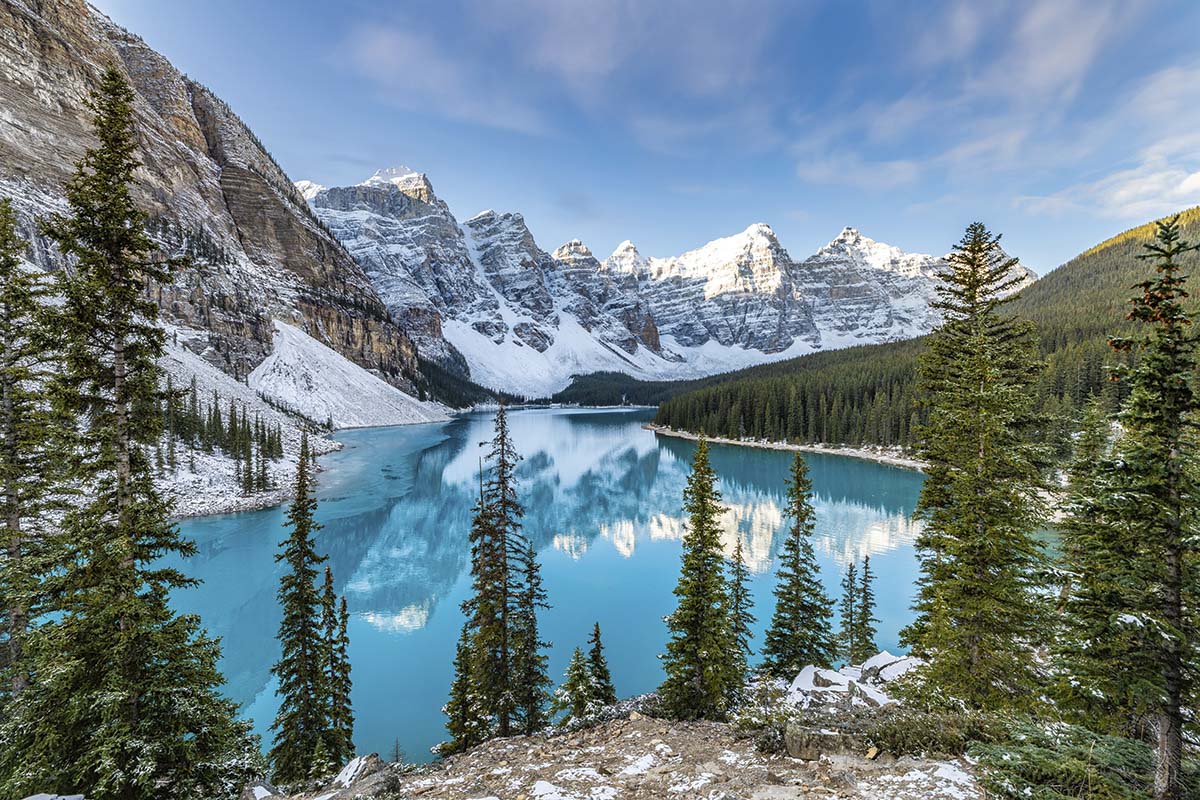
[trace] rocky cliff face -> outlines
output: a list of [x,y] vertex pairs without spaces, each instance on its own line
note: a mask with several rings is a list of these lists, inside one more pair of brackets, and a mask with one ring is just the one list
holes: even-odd
[[650,311],[603,272],[598,261],[580,242],[570,243],[551,256],[538,246],[520,214],[485,211],[459,224],[425,176],[401,166],[379,171],[358,186],[327,188],[306,181],[296,184],[319,217],[363,267],[391,312],[414,338],[422,354],[459,373],[521,394],[549,394],[571,370],[587,371],[594,362],[620,369],[640,369],[637,358],[659,352],[658,334]]
[[151,229],[166,251],[193,253],[196,261],[169,284],[151,288],[167,320],[207,333],[187,340],[210,362],[238,378],[249,374],[272,349],[274,317],[302,327],[311,336],[402,388],[417,374],[415,346],[392,319],[363,268],[312,214],[304,199],[253,134],[219,98],[175,69],[165,58],[80,0],[0,0],[0,195],[13,198],[25,236],[33,240],[30,259],[47,269],[61,268],[60,258],[36,236],[38,218],[63,209],[62,190],[77,160],[92,142],[85,101],[104,65],[112,63],[125,72],[136,93],[135,109],[143,166],[138,175],[137,201],[151,216]]
[[[485,211],[460,225],[424,175],[407,168],[382,170],[358,186],[327,189],[307,181],[297,184],[317,215],[361,263],[392,313],[406,324],[424,354],[477,381],[518,394],[544,396],[566,386],[573,374],[613,369],[652,380],[695,377],[827,348],[895,340],[927,333],[939,321],[931,304],[944,258],[904,252],[849,229],[802,262],[792,259],[769,226],[760,223],[675,258],[646,258],[628,240],[602,261],[579,239],[568,242],[549,254],[539,247],[520,214]],[[1026,283],[1034,276],[1021,268]]]

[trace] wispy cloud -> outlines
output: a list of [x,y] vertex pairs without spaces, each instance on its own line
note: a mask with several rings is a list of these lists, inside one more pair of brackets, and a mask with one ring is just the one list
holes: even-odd
[[755,116],[754,87],[767,81],[773,72],[769,49],[799,12],[783,0],[752,0],[738,5],[710,0],[668,0],[649,4],[632,0],[514,0],[504,3],[468,0],[454,28],[441,28],[413,14],[363,20],[351,31],[342,48],[355,72],[376,84],[384,97],[404,107],[461,121],[542,135],[558,127],[554,120],[577,111],[599,119],[616,120],[649,149],[667,152],[730,128],[732,118],[741,117],[750,147],[761,141],[764,116]]
[[354,69],[377,85],[383,99],[406,109],[432,112],[454,120],[531,134],[543,135],[551,131],[551,126],[545,114],[527,99],[517,95],[507,83],[478,63],[461,57],[451,49],[441,47],[432,37],[422,36],[396,26],[361,26],[354,29],[346,41],[344,49]]
[[844,185],[870,190],[885,190],[912,183],[919,177],[920,167],[915,161],[899,159],[895,160],[866,160],[857,154],[848,152],[836,152],[801,157],[795,171],[801,179],[811,183]]
[[1200,63],[1169,66],[1151,74],[1128,92],[1115,98],[1111,106],[1088,125],[1097,140],[1097,148],[1107,154],[1122,154],[1114,160],[1115,166],[1090,179],[1073,182],[1051,193],[1021,195],[1017,205],[1036,213],[1086,212],[1131,221],[1167,214],[1184,206],[1200,204]]

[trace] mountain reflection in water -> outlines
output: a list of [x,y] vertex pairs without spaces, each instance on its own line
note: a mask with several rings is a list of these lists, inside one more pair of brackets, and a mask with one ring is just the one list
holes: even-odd
[[[492,415],[474,413],[442,424],[350,431],[337,435],[346,448],[321,460],[318,548],[328,554],[337,590],[346,595],[350,610],[356,737],[359,752],[387,752],[397,737],[410,758],[425,760],[429,747],[443,738],[442,713],[469,575],[467,531],[479,484],[479,460],[492,433]],[[670,612],[683,532],[682,493],[695,443],[656,435],[641,428],[653,411],[552,409],[511,411],[510,428],[523,459],[518,471],[525,530],[539,551],[552,609],[543,615],[544,634],[552,643],[550,673],[557,681],[573,648],[584,641],[593,621],[601,622],[619,692],[629,694],[652,690],[661,679],[657,657],[666,639],[662,616]],[[200,613],[207,628],[222,639],[228,692],[265,733],[276,711],[269,669],[276,658],[278,564],[273,559],[283,532],[284,509],[188,520],[181,526],[200,551],[180,566],[203,585],[176,593],[175,602],[183,610]],[[878,578],[880,646],[895,650],[898,631],[908,620],[916,568],[912,545],[919,527],[910,519],[922,479],[917,473],[846,457],[809,453],[817,515],[816,546],[825,584],[834,594],[844,565],[869,553]],[[714,445],[711,460],[720,479],[727,553],[739,536],[751,570],[760,629],[769,621],[774,559],[786,530],[784,484],[792,453]]]

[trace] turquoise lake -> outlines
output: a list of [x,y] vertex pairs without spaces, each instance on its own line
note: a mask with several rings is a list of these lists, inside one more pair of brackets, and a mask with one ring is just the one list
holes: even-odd
[[[467,537],[481,447],[492,434],[490,414],[475,414],[436,424],[348,431],[336,435],[345,448],[321,459],[318,549],[328,554],[338,591],[349,599],[357,751],[389,753],[397,738],[409,761],[430,760],[429,748],[444,738],[442,715],[469,577]],[[653,690],[662,678],[658,660],[667,636],[662,618],[672,610],[684,521],[680,501],[695,444],[643,430],[653,410],[530,409],[510,412],[510,426],[521,454],[519,494],[526,508],[525,530],[537,547],[552,608],[542,614],[543,635],[551,642],[550,674],[557,683],[574,646],[583,646],[594,622],[600,622],[618,693],[625,696]],[[270,665],[277,659],[276,548],[283,535],[284,508],[186,520],[181,531],[197,543],[199,552],[180,566],[203,584],[174,594],[177,608],[200,614],[208,631],[222,638],[227,689],[266,740],[276,708]],[[879,647],[897,651],[898,631],[908,622],[917,569],[913,543],[919,526],[910,519],[923,478],[919,473],[846,457],[806,453],[814,485],[817,520],[816,548],[826,587],[834,597],[845,565],[870,553],[879,603]],[[751,569],[759,635],[771,616],[774,555],[786,526],[781,511],[790,452],[714,445],[711,453],[726,508],[726,552],[740,536]]]

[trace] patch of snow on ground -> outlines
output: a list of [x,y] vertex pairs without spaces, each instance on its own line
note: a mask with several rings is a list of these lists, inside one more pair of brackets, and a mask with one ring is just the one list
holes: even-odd
[[276,321],[274,351],[248,377],[249,386],[288,408],[295,409],[317,422],[332,421],[336,428],[366,427],[443,421],[449,418],[446,409],[437,404],[419,401],[309,336],[296,327]]
[[655,763],[655,757],[649,753],[636,759],[617,774],[623,776],[632,776],[646,773]]

